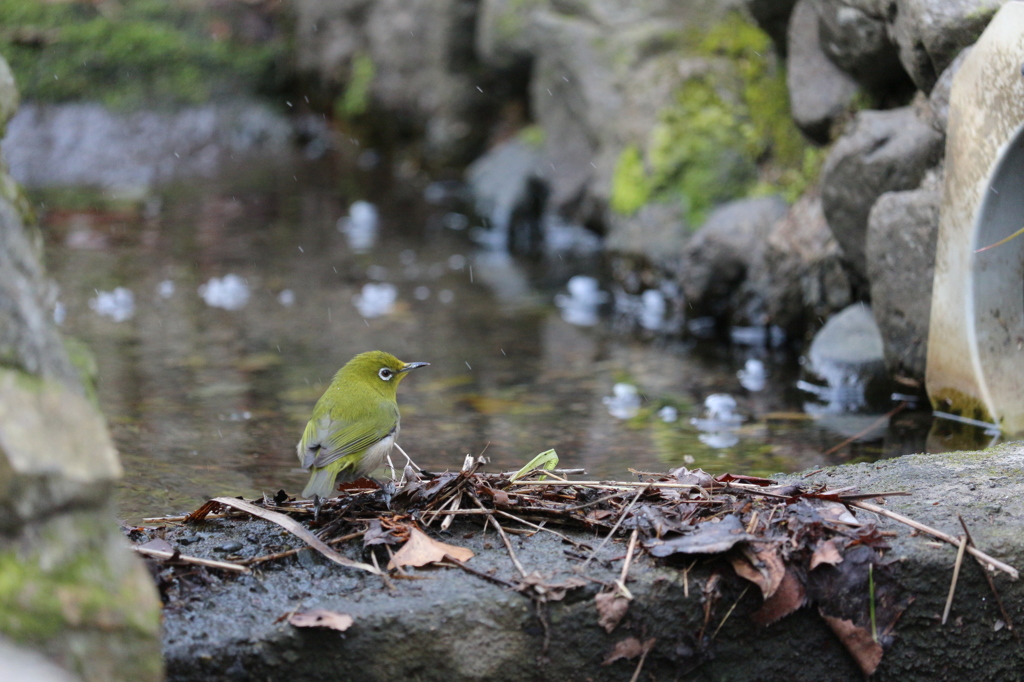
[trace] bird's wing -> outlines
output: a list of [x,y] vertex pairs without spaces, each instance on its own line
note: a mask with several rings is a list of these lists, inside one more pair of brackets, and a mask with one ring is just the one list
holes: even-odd
[[364,419],[348,420],[334,417],[318,428],[314,426],[318,432],[315,440],[319,442],[320,448],[310,465],[315,468],[322,468],[343,457],[360,453],[370,446],[384,439],[397,428],[399,417],[397,405],[384,405],[389,412],[387,420],[368,420]]

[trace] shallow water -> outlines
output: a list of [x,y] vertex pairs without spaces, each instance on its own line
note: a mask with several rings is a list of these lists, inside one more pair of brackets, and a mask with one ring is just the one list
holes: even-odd
[[[99,372],[98,394],[127,472],[119,490],[120,512],[127,519],[193,508],[210,496],[301,490],[308,476],[298,468],[294,447],[313,405],[338,367],[359,351],[382,348],[407,361],[430,361],[401,385],[402,445],[427,470],[459,468],[466,454],[486,452],[492,470],[516,470],[540,451],[555,447],[565,467],[584,467],[591,476],[623,479],[631,469],[656,472],[684,464],[717,473],[766,474],[925,450],[930,416],[904,411],[887,424],[875,415],[809,415],[803,408],[809,396],[795,389],[799,371],[793,357],[743,346],[693,345],[616,331],[606,321],[590,328],[571,325],[554,302],[573,273],[601,274],[600,263],[563,254],[527,262],[475,247],[452,203],[428,204],[423,180],[395,180],[385,167],[363,172],[333,156],[317,162],[291,161],[224,172],[213,180],[170,188],[138,205],[101,205],[82,196],[37,195],[48,242],[48,268],[61,287],[64,331],[85,341],[96,355]],[[704,398],[717,392],[734,395],[742,422],[710,434],[690,422],[701,415]],[[375,236],[349,224],[344,234],[336,226],[358,199],[378,207],[380,224]],[[752,356],[767,364],[766,387],[757,393],[744,390],[736,374]],[[617,382],[635,386],[639,409],[611,410]],[[132,291],[132,310],[98,296],[118,287]],[[874,423],[864,440],[821,454]],[[98,311],[107,305],[121,308],[121,322]]]

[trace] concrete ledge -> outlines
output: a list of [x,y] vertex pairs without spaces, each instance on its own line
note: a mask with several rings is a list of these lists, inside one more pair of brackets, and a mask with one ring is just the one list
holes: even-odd
[[[391,593],[375,577],[347,571],[307,551],[250,575],[194,590],[192,600],[165,610],[164,647],[169,680],[300,679],[309,682],[320,680],[629,680],[639,659],[600,665],[616,643],[628,637],[657,639],[644,664],[641,679],[778,681],[864,679],[856,664],[813,608],[804,608],[768,627],[756,626],[749,617],[762,603],[756,587],[737,600],[749,584],[734,575],[726,562],[701,558],[684,579],[685,563],[668,564],[645,556],[633,563],[629,587],[635,598],[626,617],[610,635],[599,626],[593,598],[600,586],[591,584],[547,605],[551,646],[542,656],[544,633],[534,603],[524,596],[455,569],[420,569],[415,580],[397,580]],[[915,599],[895,628],[895,639],[873,678],[877,680],[1017,680],[1024,676],[1024,648],[1005,627],[996,629],[1001,617],[977,562],[965,560],[948,625],[939,625],[956,552],[883,518],[878,527],[896,532],[889,554],[898,580]],[[885,506],[954,535],[960,532],[956,514],[962,514],[980,548],[1019,568],[1024,567],[1024,443],[1014,443],[988,451],[910,456],[881,462],[828,468],[801,482],[825,482],[831,487],[859,486],[865,492],[908,490],[913,497],[889,498]],[[234,538],[246,543],[285,542],[278,528],[260,521],[245,524],[210,521],[200,526],[169,530],[168,537],[201,536],[186,552],[201,555]],[[521,562],[553,584],[567,579],[578,562],[564,554],[570,547],[547,533],[512,539]],[[470,564],[477,570],[510,580],[516,574],[498,536],[466,521],[452,525],[450,541],[478,552]],[[300,629],[274,621],[294,609],[322,608],[352,614],[356,623],[347,631]],[[994,579],[1019,632],[1024,627],[1024,585],[997,574]],[[722,596],[714,606],[703,642],[697,639],[704,623],[703,587],[716,568],[722,574]],[[587,574],[609,582],[618,576],[619,561],[605,567],[593,562]],[[622,540],[601,552],[605,559],[625,554]],[[734,603],[735,608],[712,642],[711,637]],[[799,475],[779,479],[797,482]]]

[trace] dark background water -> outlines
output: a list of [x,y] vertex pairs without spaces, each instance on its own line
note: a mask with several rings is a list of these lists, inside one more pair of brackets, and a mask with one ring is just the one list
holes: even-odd
[[[799,370],[793,354],[710,342],[699,344],[624,332],[607,323],[585,328],[566,323],[553,301],[571,274],[602,272],[598,259],[555,254],[527,260],[480,248],[447,215],[460,206],[424,200],[425,180],[399,178],[385,165],[365,171],[337,156],[314,162],[294,160],[224,171],[216,178],[169,188],[145,200],[126,202],[80,192],[36,195],[48,244],[48,268],[60,286],[65,332],[86,342],[98,360],[98,399],[108,419],[127,473],[118,493],[121,515],[131,519],[191,508],[211,496],[300,491],[308,476],[298,468],[294,447],[312,407],[338,367],[359,351],[382,348],[407,361],[431,362],[401,384],[402,445],[421,466],[433,470],[459,467],[466,455],[486,451],[492,470],[516,469],[542,450],[556,448],[563,466],[584,467],[591,476],[623,479],[631,469],[660,471],[683,464],[712,471],[766,474],[925,450],[929,416],[907,410],[889,421],[874,415],[809,415],[802,409],[809,396],[794,389]],[[690,421],[713,392],[733,394],[745,422],[728,434],[735,444],[716,448]],[[360,254],[336,225],[356,199],[370,201],[381,213],[375,246]],[[202,284],[230,273],[243,277],[251,291],[247,304],[237,311],[210,307],[197,292]],[[397,288],[393,310],[379,317],[365,317],[353,302],[365,284],[388,282]],[[134,315],[120,323],[97,313],[88,301],[119,286],[133,291]],[[618,381],[636,385],[643,402],[635,418],[613,418],[604,400]],[[767,386],[760,392],[744,391],[735,375],[749,356],[767,363]],[[678,409],[679,420],[665,423],[657,412],[666,405]],[[828,454],[822,454],[865,428],[865,437]]]

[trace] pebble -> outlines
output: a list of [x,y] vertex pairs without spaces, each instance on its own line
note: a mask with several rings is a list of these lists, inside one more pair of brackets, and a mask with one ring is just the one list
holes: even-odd
[[214,548],[215,551],[222,552],[236,552],[242,549],[243,546],[241,542],[233,541]]

